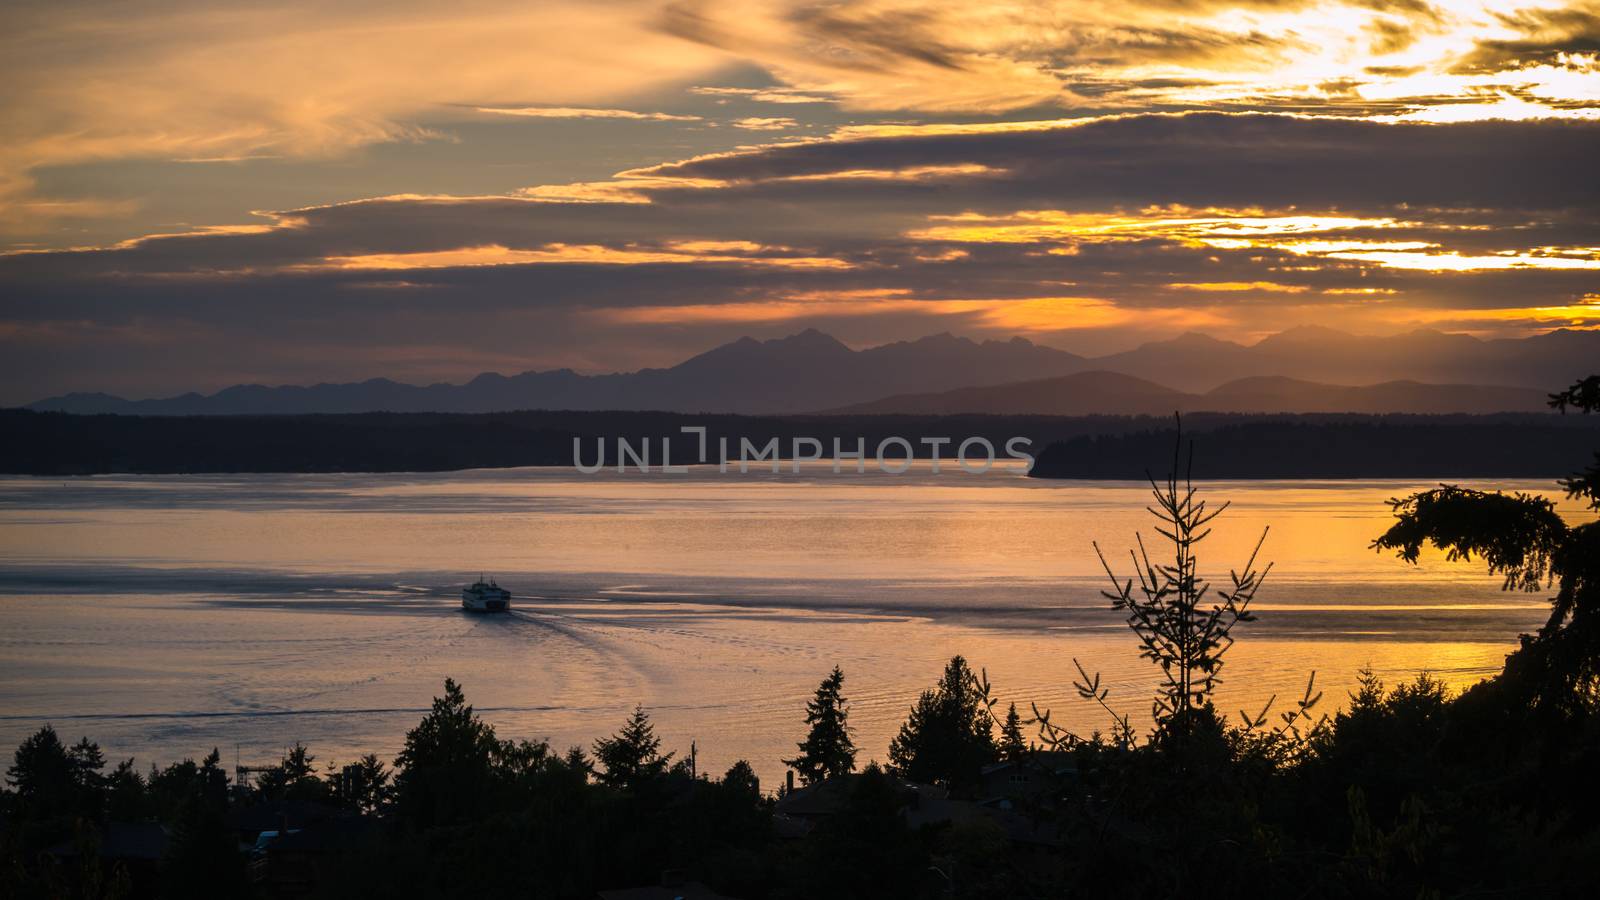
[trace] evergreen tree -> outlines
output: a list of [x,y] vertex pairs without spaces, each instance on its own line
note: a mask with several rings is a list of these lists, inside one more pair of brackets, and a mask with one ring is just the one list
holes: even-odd
[[171,839],[163,862],[162,895],[171,898],[204,898],[245,895],[248,890],[244,858],[226,820],[227,804],[227,778],[218,749],[214,748],[197,766],[191,759],[172,765],[162,774],[163,787],[176,805],[167,817],[171,823]]
[[279,764],[261,773],[257,782],[257,787],[262,796],[274,800],[290,800],[300,802],[323,802],[329,800],[330,785],[317,776],[314,763],[316,759],[303,744],[298,741]]
[[576,745],[570,747],[564,759],[564,763],[571,771],[583,773],[585,779],[594,774],[592,762],[587,757],[582,747]]
[[[1389,501],[1397,522],[1371,545],[1378,550],[1395,550],[1400,558],[1414,564],[1426,544],[1444,550],[1449,560],[1483,559],[1491,573],[1503,576],[1503,590],[1541,591],[1554,582],[1558,588],[1548,620],[1535,635],[1522,635],[1520,648],[1508,658],[1505,670],[1495,682],[1520,695],[1522,704],[1555,717],[1581,715],[1600,708],[1600,520],[1570,524],[1546,496],[1517,492],[1508,494],[1448,485]],[[1600,412],[1600,376],[1590,376],[1551,396],[1549,405],[1564,413],[1569,406],[1583,413]],[[1570,499],[1584,502],[1590,512],[1600,511],[1600,454],[1588,468],[1560,481]]]
[[784,760],[785,764],[795,769],[805,784],[811,784],[830,777],[846,774],[853,771],[856,751],[849,733],[847,700],[841,694],[844,675],[836,665],[830,675],[823,680],[817,689],[814,698],[807,703],[806,723],[810,726],[808,737],[797,745],[800,753],[796,758]]
[[1017,762],[1026,758],[1029,752],[1029,745],[1022,732],[1020,716],[1015,703],[1011,703],[1001,731],[1000,743],[998,748],[1000,757],[1006,761]]
[[735,762],[725,774],[722,780],[722,785],[729,791],[758,800],[760,796],[760,780],[747,760],[740,759]]
[[663,775],[669,767],[673,754],[660,755],[659,750],[661,739],[655,736],[648,714],[638,705],[629,720],[614,737],[597,740],[594,745],[595,758],[605,769],[597,775],[601,782],[614,787],[635,788],[647,781]]
[[63,744],[52,726],[46,725],[21,743],[15,751],[13,765],[7,769],[6,778],[15,791],[23,813],[29,818],[40,819],[72,815],[98,816],[104,798],[102,769],[106,763],[98,746],[84,738],[71,748]]
[[64,812],[70,804],[73,768],[65,747],[52,726],[46,725],[22,742],[15,751],[13,765],[7,769],[6,777],[22,806],[33,817],[42,818]]
[[103,776],[99,773],[105,766],[105,758],[97,743],[91,742],[87,737],[83,738],[67,752],[73,771],[73,780],[82,788],[88,790],[98,789],[103,784]]
[[140,821],[153,814],[153,808],[147,793],[145,780],[134,767],[134,760],[130,758],[118,764],[105,781],[107,792],[106,812],[109,819],[117,821]]
[[494,780],[494,762],[501,749],[492,726],[482,721],[466,701],[460,685],[446,678],[444,696],[434,698],[431,712],[406,736],[405,745],[394,765],[401,770],[395,781],[395,798],[398,817],[420,827],[450,823],[482,815],[489,804]]
[[193,759],[185,759],[159,771],[152,766],[146,785],[147,798],[158,817],[166,821],[182,815],[187,808],[194,807],[217,812],[225,811],[227,804],[227,775],[221,764],[220,752],[216,747],[197,764]]
[[[1169,474],[1161,482],[1150,476],[1152,503],[1147,509],[1158,522],[1156,530],[1166,541],[1167,562],[1148,551],[1141,535],[1137,539],[1138,552],[1130,551],[1137,579],[1119,578],[1097,543],[1092,544],[1114,590],[1102,593],[1116,609],[1126,614],[1127,625],[1140,639],[1140,655],[1159,666],[1163,680],[1152,706],[1158,737],[1184,738],[1194,728],[1203,732],[1216,715],[1209,707],[1227,652],[1234,642],[1232,632],[1236,624],[1255,620],[1248,608],[1272,565],[1257,570],[1256,563],[1268,533],[1265,528],[1243,569],[1230,571],[1231,586],[1212,591],[1212,585],[1198,573],[1197,547],[1211,532],[1210,524],[1230,506],[1225,502],[1213,508],[1200,498],[1192,480],[1193,444],[1184,458],[1181,422]],[[1078,687],[1081,696],[1104,702],[1097,675]],[[1121,720],[1118,731],[1127,732]]]
[[988,684],[972,671],[964,658],[958,655],[950,660],[939,683],[934,690],[923,693],[888,749],[893,772],[908,780],[962,787],[975,782],[982,767],[996,759]]
[[386,803],[390,792],[390,773],[376,754],[366,754],[355,763],[343,769],[340,774],[339,801],[348,808],[364,813],[375,813]]
[[282,765],[287,779],[292,782],[305,778],[315,777],[315,771],[314,766],[315,758],[304,745],[297,741],[293,749],[288,754]]

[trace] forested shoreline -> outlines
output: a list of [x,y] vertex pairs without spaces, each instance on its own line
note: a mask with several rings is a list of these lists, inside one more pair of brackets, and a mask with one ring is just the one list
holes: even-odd
[[[886,461],[897,463],[907,455],[954,460],[961,441],[982,437],[1004,461],[1008,442],[1021,437],[1020,450],[1038,458],[1032,474],[1043,478],[1138,479],[1169,465],[1173,420],[1156,417],[930,416],[748,416],[637,412],[530,411],[487,414],[376,413],[341,415],[147,417],[0,410],[0,473],[54,476],[109,474],[417,472],[530,466],[573,467],[575,440],[587,465],[597,461],[596,446],[605,445],[607,469],[617,468],[619,440],[653,449],[652,466],[660,469],[662,440],[670,440],[674,465],[700,462],[698,435],[681,431],[685,427],[706,429],[706,461],[715,465],[723,439],[736,459],[742,440],[762,448],[775,439],[778,459],[794,457],[797,441],[816,440],[823,458],[831,458],[835,439],[847,453],[862,447],[873,470],[880,444]],[[1533,414],[1413,416],[1332,415],[1264,416],[1193,414],[1182,419],[1186,432],[1205,436],[1210,451],[1207,478],[1432,478],[1556,477],[1600,439],[1600,423],[1588,418]]]

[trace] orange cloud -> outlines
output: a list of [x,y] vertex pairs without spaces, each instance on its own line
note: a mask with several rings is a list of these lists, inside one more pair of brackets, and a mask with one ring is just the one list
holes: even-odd
[[716,250],[756,248],[759,252],[773,249],[743,242],[682,242],[667,245],[667,249],[550,243],[536,249],[509,248],[498,244],[479,245],[448,250],[327,257],[317,263],[293,267],[298,270],[397,270],[563,263],[620,265],[710,263],[725,263],[805,269],[850,269],[847,261],[824,257],[763,255],[730,255]]
[[731,123],[735,128],[758,131],[778,131],[792,129],[799,124],[795,119],[787,117],[747,117],[735,120]]
[[[1092,329],[1127,324],[1148,314],[1118,306],[1114,301],[1091,297],[1052,297],[1024,299],[977,299],[925,300],[904,296],[909,291],[893,289],[880,291],[821,292],[756,301],[713,304],[604,308],[591,311],[591,315],[609,322],[635,324],[765,324],[823,318],[917,314],[933,318],[960,317],[967,325],[1007,333],[1039,333]],[[1204,310],[1173,310],[1159,312],[1156,316],[1179,328],[1219,324],[1223,319]]]
[[1260,292],[1301,293],[1310,289],[1302,285],[1288,285],[1264,281],[1247,282],[1170,283],[1164,286],[1172,290],[1227,293],[1236,292]]
[[1468,310],[1456,309],[1393,309],[1381,314],[1383,320],[1403,326],[1440,325],[1463,328],[1476,333],[1503,333],[1506,326],[1521,326],[1524,331],[1542,331],[1557,327],[1591,328],[1600,327],[1600,294],[1587,294],[1577,303],[1558,306],[1539,306]]

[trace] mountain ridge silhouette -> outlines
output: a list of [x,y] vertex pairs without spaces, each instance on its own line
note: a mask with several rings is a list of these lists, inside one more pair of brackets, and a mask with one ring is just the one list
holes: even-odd
[[28,404],[29,409],[87,414],[204,415],[393,412],[485,412],[524,409],[598,409],[777,414],[842,409],[891,398],[1006,385],[1098,371],[1129,375],[1184,394],[1204,393],[1238,379],[1271,376],[1338,386],[1368,386],[1400,381],[1545,390],[1568,381],[1600,354],[1600,331],[1558,330],[1528,338],[1487,340],[1425,329],[1386,337],[1360,336],[1319,326],[1301,326],[1248,345],[1193,332],[1107,356],[1085,357],[1020,338],[978,341],[945,333],[855,350],[815,328],[767,341],[746,337],[711,348],[671,367],[598,375],[583,375],[570,369],[532,370],[512,375],[484,372],[462,383],[407,384],[386,378],[308,385],[237,384],[208,395],[191,392],[163,398],[131,400],[100,392],[71,393]]

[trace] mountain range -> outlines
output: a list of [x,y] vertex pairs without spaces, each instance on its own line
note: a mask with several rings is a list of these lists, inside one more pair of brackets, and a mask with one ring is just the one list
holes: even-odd
[[[1421,330],[1389,337],[1360,336],[1314,326],[1293,329],[1247,345],[1193,333],[1108,356],[1086,357],[1019,339],[979,342],[946,334],[855,350],[816,329],[764,342],[745,337],[693,357],[671,368],[587,376],[565,369],[507,375],[487,372],[463,384],[412,385],[381,378],[355,383],[290,386],[236,385],[209,395],[190,393],[168,398],[129,400],[103,393],[75,393],[35,402],[30,409],[70,412],[161,415],[392,412],[484,412],[521,409],[640,410],[774,414],[850,408],[892,397],[917,396],[1099,373],[1120,373],[1181,397],[1148,397],[1166,404],[1235,383],[1224,396],[1242,404],[1253,390],[1258,402],[1281,404],[1296,396],[1315,403],[1358,402],[1375,412],[1404,411],[1433,402],[1426,385],[1396,386],[1384,382],[1405,381],[1452,385],[1493,385],[1549,392],[1593,371],[1600,356],[1600,331],[1559,330],[1523,339],[1482,340],[1466,335]],[[1372,386],[1365,395],[1313,391],[1302,382],[1322,382],[1326,386]],[[1519,409],[1528,408],[1523,393],[1490,393]],[[1150,390],[1121,383],[1128,403]],[[1125,406],[1103,404],[1096,412],[1133,413]],[[1236,383],[1264,376],[1286,379],[1286,383]],[[1075,402],[1052,396],[1039,401],[1059,405]],[[1092,381],[1074,388],[1092,393]]]

